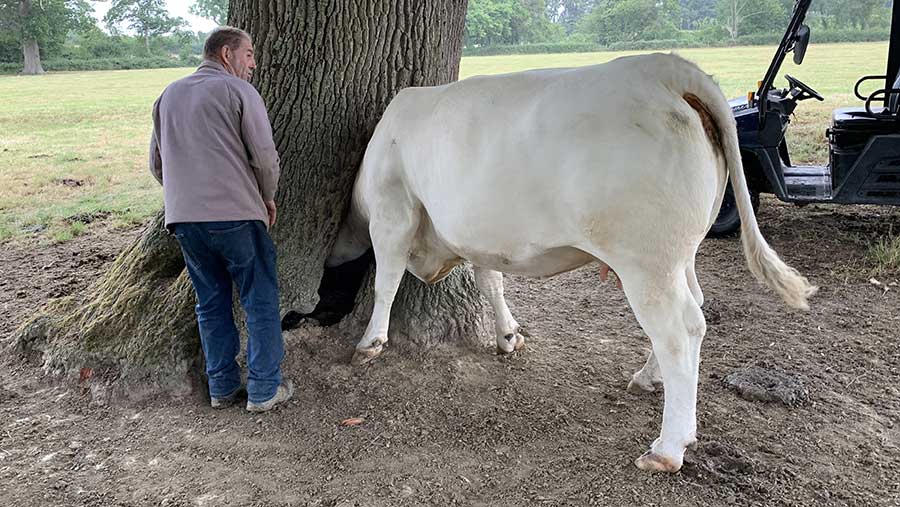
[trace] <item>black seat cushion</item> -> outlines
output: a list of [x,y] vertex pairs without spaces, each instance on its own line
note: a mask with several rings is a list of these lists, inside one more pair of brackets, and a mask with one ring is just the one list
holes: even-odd
[[[831,132],[831,144],[833,150],[842,149],[859,150],[874,136],[900,133],[900,121],[892,119],[877,119],[869,115],[865,108],[856,107],[838,108],[834,111]],[[873,108],[874,113],[886,112],[885,107]]]
[[[844,107],[834,110],[832,120],[832,124],[836,127],[840,125],[850,128],[865,128],[870,126],[875,128],[881,124],[885,123],[885,120],[879,120],[869,115],[864,107]],[[873,107],[872,112],[876,114],[882,114],[887,112],[887,109],[883,107]]]

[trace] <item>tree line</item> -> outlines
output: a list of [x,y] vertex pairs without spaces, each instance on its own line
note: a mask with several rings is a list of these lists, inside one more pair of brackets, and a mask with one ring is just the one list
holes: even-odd
[[[795,0],[469,0],[464,33],[464,45],[469,49],[536,44],[586,44],[605,46],[638,41],[687,41],[699,45],[737,42],[747,35],[777,33],[785,28]],[[115,0],[99,26],[93,15],[92,7],[84,0],[0,0],[0,65],[22,65],[25,73],[43,73],[41,59],[78,61],[156,58],[161,64],[194,65],[206,34],[189,31],[186,21],[168,14],[163,0]],[[806,22],[815,28],[830,30],[886,30],[890,24],[890,0],[815,0],[810,9]],[[228,0],[196,0],[191,9],[192,13],[223,24],[227,21]]]
[[57,59],[79,62],[114,60],[138,60],[139,66],[171,66],[196,64],[206,34],[190,31],[184,19],[170,15],[163,0],[112,0],[110,8],[99,24],[93,14],[93,7],[84,0],[0,0],[0,65],[22,65],[24,74],[39,74],[44,72],[42,60]]
[[[702,34],[710,41],[736,41],[740,36],[783,31],[792,11],[795,0],[469,0],[465,34],[467,46],[484,46],[563,42],[592,42],[600,45],[641,40],[666,40]],[[817,0],[812,3],[806,22],[816,28],[864,30],[889,27],[891,2],[883,0]]]

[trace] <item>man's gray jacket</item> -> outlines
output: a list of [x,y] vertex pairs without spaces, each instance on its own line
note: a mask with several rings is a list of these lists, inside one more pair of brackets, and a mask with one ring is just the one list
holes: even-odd
[[259,220],[269,224],[264,201],[273,200],[279,177],[279,159],[273,140],[271,127],[262,98],[251,84],[226,72],[223,65],[206,59],[194,73],[169,85],[153,105],[153,132],[150,145],[150,171],[163,186],[166,226],[176,223],[245,220]]

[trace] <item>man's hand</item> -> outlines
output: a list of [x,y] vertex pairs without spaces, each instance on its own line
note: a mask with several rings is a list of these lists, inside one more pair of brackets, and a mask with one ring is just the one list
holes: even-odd
[[277,211],[276,210],[276,205],[273,199],[272,201],[265,201],[265,204],[267,211],[269,223],[269,227],[271,227],[275,224],[276,220]]

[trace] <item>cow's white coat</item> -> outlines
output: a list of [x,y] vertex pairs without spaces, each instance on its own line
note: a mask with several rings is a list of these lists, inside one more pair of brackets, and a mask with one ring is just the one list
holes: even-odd
[[[803,308],[815,289],[771,250],[758,230],[743,174],[734,121],[727,101],[713,80],[694,65],[672,54],[624,57],[602,65],[568,69],[551,69],[469,79],[444,86],[403,90],[390,104],[371,139],[354,187],[352,206],[328,263],[334,265],[350,260],[372,245],[376,258],[375,303],[371,320],[354,357],[356,364],[376,358],[387,340],[390,308],[405,269],[427,283],[438,282],[463,260],[475,266],[476,283],[496,312],[497,347],[507,353],[525,344],[504,299],[501,272],[546,278],[599,260],[617,272],[637,319],[651,340],[653,352],[629,385],[632,391],[650,390],[660,382],[664,385],[665,401],[661,435],[635,464],[644,469],[675,471],[681,467],[685,447],[695,441],[699,351],[707,327],[701,308],[703,298],[694,270],[696,250],[717,215],[729,175],[742,219],[745,253],[752,272],[794,307]],[[700,99],[718,135],[707,135],[700,111],[684,100],[688,94]]]

